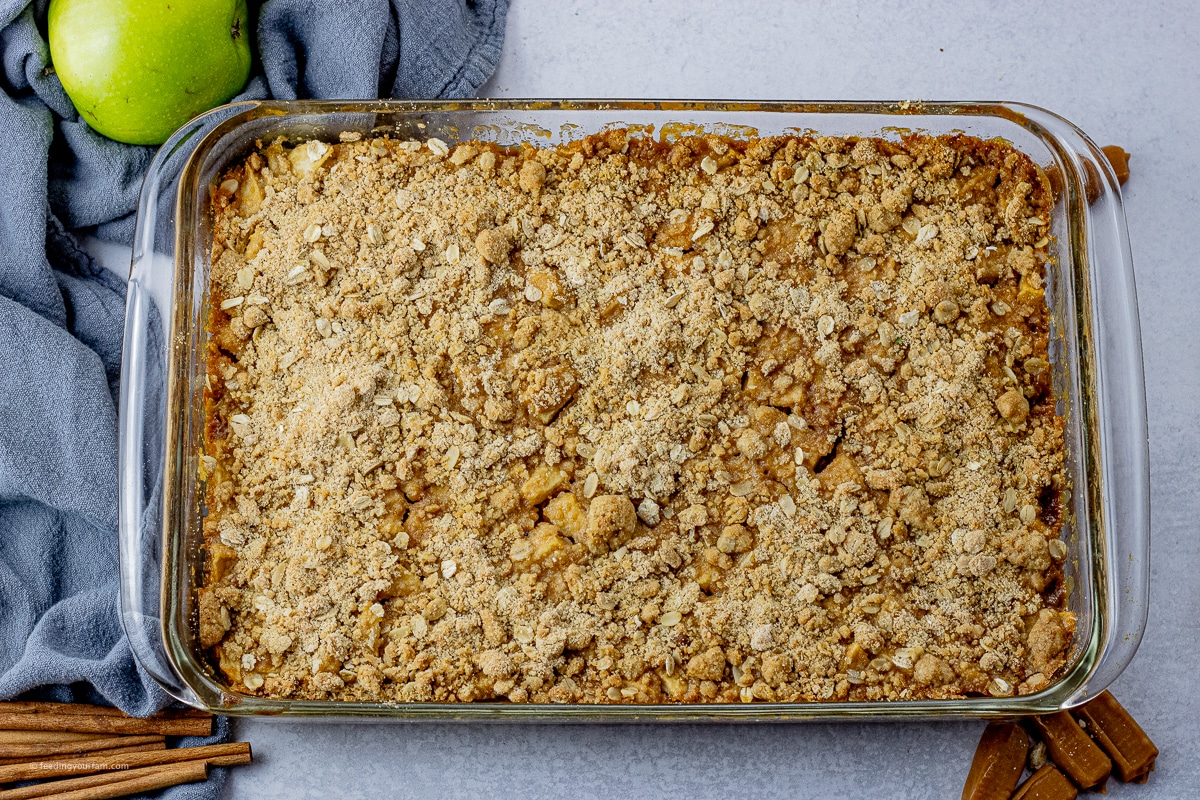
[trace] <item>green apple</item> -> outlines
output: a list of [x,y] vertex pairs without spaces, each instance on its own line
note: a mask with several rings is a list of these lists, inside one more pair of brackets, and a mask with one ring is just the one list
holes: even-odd
[[251,64],[246,0],[51,0],[48,13],[49,44],[53,66],[74,106],[93,129],[110,138],[132,144],[161,144],[179,127],[197,115],[229,100],[246,84]]

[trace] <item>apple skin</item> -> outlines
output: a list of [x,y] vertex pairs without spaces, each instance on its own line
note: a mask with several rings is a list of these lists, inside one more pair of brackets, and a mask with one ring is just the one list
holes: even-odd
[[120,142],[145,145],[161,144],[179,127],[197,115],[231,99],[245,85],[252,65],[246,0],[51,0],[48,12],[48,37],[53,66],[75,107],[90,126],[103,135]]

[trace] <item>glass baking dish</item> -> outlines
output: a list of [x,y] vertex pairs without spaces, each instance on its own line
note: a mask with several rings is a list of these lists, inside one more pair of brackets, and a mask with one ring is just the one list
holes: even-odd
[[[1149,546],[1148,459],[1145,397],[1133,272],[1122,203],[1114,173],[1098,147],[1072,124],[1046,110],[1014,103],[815,103],[785,102],[539,101],[246,102],[222,107],[186,124],[163,146],[151,165],[141,194],[129,281],[120,396],[120,507],[121,617],[137,660],[169,693],[187,704],[219,713],[372,719],[429,718],[517,720],[788,720],[841,718],[984,717],[1047,712],[1077,705],[1107,687],[1131,661],[1143,633],[1147,613]],[[1066,519],[1068,606],[1078,617],[1072,659],[1061,677],[1037,695],[922,701],[650,705],[522,705],[503,702],[442,704],[272,700],[246,695],[223,683],[202,657],[197,640],[196,591],[201,574],[203,486],[198,477],[204,419],[202,401],[211,238],[210,196],[222,171],[273,137],[335,139],[344,132],[454,141],[477,138],[504,145],[561,143],[615,126],[662,137],[673,129],[735,136],[801,133],[895,137],[909,131],[1003,139],[1030,156],[1050,177],[1056,196],[1052,223],[1054,259],[1047,269],[1047,298],[1053,314],[1051,354],[1060,413],[1066,418],[1067,469],[1071,490]]]

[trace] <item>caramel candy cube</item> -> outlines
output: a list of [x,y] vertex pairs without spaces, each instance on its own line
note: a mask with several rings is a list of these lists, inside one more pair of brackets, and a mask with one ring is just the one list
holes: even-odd
[[1144,781],[1153,767],[1159,751],[1142,729],[1107,690],[1083,706],[1074,710],[1074,714],[1087,725],[1087,730],[1112,760],[1117,775],[1123,782]]
[[1033,718],[1033,722],[1041,734],[1051,759],[1056,764],[1083,790],[1102,788],[1112,771],[1112,762],[1083,730],[1069,712],[1063,711]]
[[1079,795],[1076,787],[1053,765],[1047,764],[1038,770],[1017,789],[1011,800],[1074,800]]
[[1029,736],[1020,726],[1012,722],[990,722],[985,729],[976,750],[962,795],[962,800],[1007,800],[1016,786],[1023,771],[1030,744]]
[[1112,166],[1118,181],[1119,185],[1124,185],[1128,179],[1130,174],[1129,165],[1130,154],[1121,147],[1114,145],[1108,145],[1101,149]]

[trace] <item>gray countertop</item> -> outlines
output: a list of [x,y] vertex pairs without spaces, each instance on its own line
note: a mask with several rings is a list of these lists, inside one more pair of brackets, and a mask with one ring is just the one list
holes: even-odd
[[[982,2],[919,0],[903,3],[832,0],[809,3],[621,0],[514,0],[501,67],[483,91],[494,97],[650,97],[778,99],[1008,99],[1044,106],[1075,122],[1101,144],[1118,143],[1134,154],[1125,199],[1138,282],[1149,406],[1153,528],[1151,617],[1140,652],[1113,688],[1163,751],[1148,786],[1113,786],[1110,797],[1172,798],[1193,796],[1200,781],[1200,710],[1196,653],[1200,630],[1200,428],[1194,420],[1200,407],[1200,274],[1196,233],[1200,219],[1200,160],[1193,145],[1200,128],[1200,14],[1190,2]],[[981,722],[835,725],[539,726],[448,724],[344,725],[241,721],[235,732],[254,743],[257,764],[234,771],[226,795],[239,798],[510,797],[813,797],[940,798],[959,796]]]

